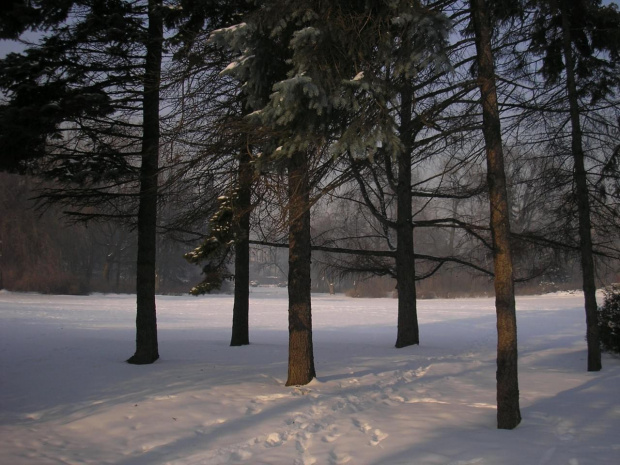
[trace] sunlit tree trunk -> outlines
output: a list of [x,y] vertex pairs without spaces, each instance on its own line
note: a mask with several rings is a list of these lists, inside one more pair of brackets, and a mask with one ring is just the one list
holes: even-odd
[[306,152],[296,151],[289,160],[288,177],[289,264],[288,283],[289,307],[289,353],[287,386],[308,384],[316,375],[314,364],[312,334],[311,295],[311,247],[310,224],[310,200],[308,156]]
[[483,116],[483,130],[486,148],[491,220],[490,223],[493,245],[498,343],[497,341],[497,421],[499,429],[513,429],[521,422],[519,403],[517,329],[512,260],[511,256],[509,210],[504,163],[491,40],[492,29],[485,0],[471,0],[470,4],[476,39],[478,74]]

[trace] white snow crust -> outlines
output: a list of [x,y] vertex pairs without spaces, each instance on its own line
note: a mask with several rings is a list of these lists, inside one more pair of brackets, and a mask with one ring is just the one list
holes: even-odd
[[275,465],[348,464],[364,465],[613,465],[620,463],[620,358],[604,355],[602,372],[586,373],[585,320],[581,293],[518,298],[522,424],[513,431],[496,430],[495,389],[495,316],[493,299],[420,300],[421,345],[395,350],[397,301],[393,299],[354,299],[339,295],[313,294],[314,347],[318,378],[308,386],[285,387],[288,343],[286,289],[253,287],[251,297],[251,346],[229,348],[232,296],[158,297],[160,360],[149,366],[135,366],[123,363],[134,351],[135,296],[107,295],[72,297],[0,292],[0,464],[15,465],[78,464],[166,465],[266,464]]

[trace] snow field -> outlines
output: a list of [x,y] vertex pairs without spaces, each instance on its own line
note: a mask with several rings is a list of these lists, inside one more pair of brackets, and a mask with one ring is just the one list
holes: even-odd
[[342,296],[313,295],[315,362],[319,378],[307,386],[285,387],[288,343],[286,288],[253,288],[251,296],[251,346],[229,348],[232,296],[158,297],[159,331],[161,360],[150,366],[134,366],[123,363],[134,351],[135,296],[104,295],[79,297],[0,293],[0,463],[22,465],[70,464],[185,465],[246,464],[489,465],[615,465],[620,463],[620,359],[605,354],[603,372],[586,373],[585,320],[582,294],[561,294],[518,298],[522,424],[514,432],[495,429],[495,319],[493,299],[420,300],[421,346],[393,349],[396,333],[396,299],[353,299]]

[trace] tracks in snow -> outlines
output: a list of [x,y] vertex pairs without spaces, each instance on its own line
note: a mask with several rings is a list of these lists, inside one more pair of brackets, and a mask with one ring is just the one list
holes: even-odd
[[[378,405],[392,407],[410,403],[446,403],[440,399],[428,395],[429,388],[423,379],[433,364],[419,368],[387,371],[356,376],[354,372],[342,381],[315,382],[308,386],[293,387],[285,393],[258,396],[245,404],[241,409],[250,424],[253,420],[262,421],[275,420],[271,433],[250,437],[246,440],[235,442],[206,454],[200,454],[188,463],[193,465],[208,464],[262,463],[260,457],[282,453],[288,457],[287,462],[296,465],[312,465],[318,463],[333,465],[351,463],[353,457],[349,454],[351,444],[372,448],[381,446],[389,436],[375,421],[373,414]],[[294,406],[280,414],[280,407],[285,404]],[[251,434],[252,427],[248,426],[247,431]]]

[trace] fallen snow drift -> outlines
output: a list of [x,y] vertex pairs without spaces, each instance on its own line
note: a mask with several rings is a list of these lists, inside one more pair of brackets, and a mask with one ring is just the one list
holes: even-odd
[[133,366],[122,362],[134,352],[135,296],[110,295],[79,297],[0,293],[0,463],[15,465],[76,464],[179,465],[253,464],[482,465],[614,465],[620,463],[620,359],[605,354],[603,372],[586,373],[585,319],[581,294],[518,298],[522,424],[513,432],[495,429],[495,319],[493,299],[428,300],[419,302],[422,345],[395,350],[397,301],[393,299],[353,299],[342,296],[313,295],[315,361],[319,378],[306,387],[285,388],[287,364],[287,289],[257,288],[251,294],[251,346],[229,348],[232,301],[230,296],[184,297],[157,297],[161,361],[149,366]]

